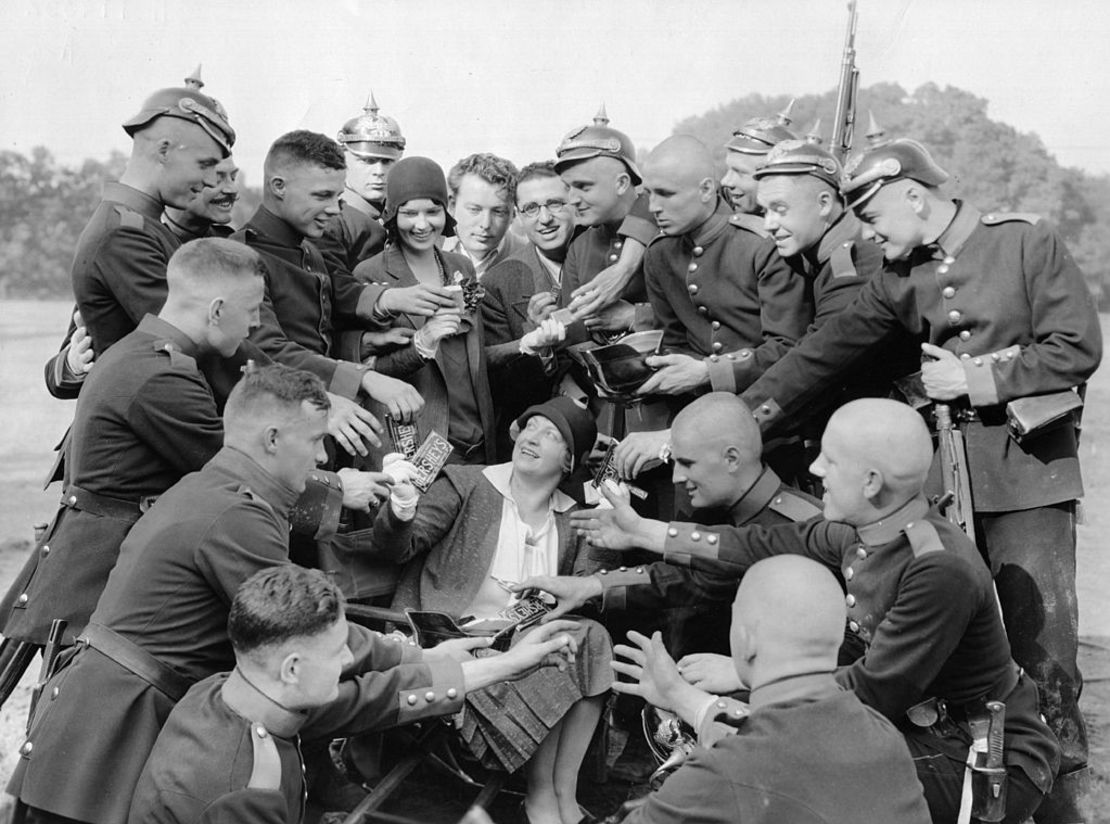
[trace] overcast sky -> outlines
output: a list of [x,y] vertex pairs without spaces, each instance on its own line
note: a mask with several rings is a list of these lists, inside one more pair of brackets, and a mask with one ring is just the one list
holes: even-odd
[[[23,151],[42,143],[67,163],[128,146],[120,125],[155,88],[177,84],[201,62],[207,91],[223,102],[240,137],[235,152],[250,181],[258,182],[262,157],[273,138],[290,129],[307,128],[334,135],[344,120],[357,114],[372,87],[384,113],[400,120],[411,154],[426,154],[447,165],[471,151],[493,150],[520,163],[550,157],[563,133],[588,121],[603,100],[615,126],[629,133],[637,145],[650,147],[669,133],[677,121],[747,94],[820,93],[836,85],[847,12],[844,0],[530,0],[226,0],[1,0],[0,5],[0,113],[0,146]],[[960,87],[989,100],[991,117],[1039,135],[1061,163],[1110,173],[1110,3],[1100,0],[859,0],[858,62],[863,86],[887,80],[911,89],[928,81]]]

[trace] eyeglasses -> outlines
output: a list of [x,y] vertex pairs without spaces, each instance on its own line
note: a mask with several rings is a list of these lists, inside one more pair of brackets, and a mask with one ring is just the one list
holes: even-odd
[[553,199],[541,204],[533,202],[528,203],[523,206],[519,207],[519,212],[525,217],[529,219],[535,219],[539,214],[542,208],[546,208],[551,215],[557,216],[563,214],[567,208],[568,205],[565,200]]

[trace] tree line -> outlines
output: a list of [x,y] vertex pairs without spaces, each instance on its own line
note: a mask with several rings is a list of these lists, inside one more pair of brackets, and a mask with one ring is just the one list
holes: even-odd
[[[953,178],[945,187],[954,196],[967,199],[985,210],[1032,212],[1046,216],[1060,228],[1093,291],[1106,304],[1110,294],[1110,178],[1060,166],[1035,134],[1023,133],[987,116],[988,101],[961,89],[925,84],[909,94],[896,84],[883,83],[860,90],[854,146],[865,147],[869,111],[885,129],[888,137],[912,136],[924,143]],[[95,207],[104,183],[119,178],[127,158],[117,150],[104,161],[89,159],[76,168],[58,163],[47,148],[37,147],[27,155],[12,151],[0,151],[0,298],[64,298],[70,296],[69,270],[76,240]],[[790,97],[751,94],[677,123],[675,133],[693,134],[714,148],[723,171],[724,145],[736,127],[751,117],[772,115],[786,107]],[[835,89],[823,94],[798,97],[793,108],[794,128],[801,135],[819,118],[826,141],[832,129]],[[242,225],[260,201],[260,191],[244,186],[233,216],[233,226]]]

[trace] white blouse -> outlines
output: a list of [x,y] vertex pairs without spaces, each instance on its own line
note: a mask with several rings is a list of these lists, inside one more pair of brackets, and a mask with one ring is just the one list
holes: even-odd
[[510,603],[514,596],[496,580],[516,583],[535,575],[557,575],[560,543],[554,513],[567,511],[574,506],[574,500],[560,490],[555,491],[549,501],[547,517],[536,531],[522,519],[510,488],[512,463],[504,463],[487,467],[483,472],[484,476],[502,496],[503,501],[496,549],[489,569],[485,571],[481,585],[473,601],[464,613],[478,618],[491,618]]

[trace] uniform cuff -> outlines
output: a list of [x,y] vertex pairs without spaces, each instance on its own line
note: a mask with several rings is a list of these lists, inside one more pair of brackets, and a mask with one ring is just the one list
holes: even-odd
[[342,362],[337,362],[336,368],[328,387],[329,392],[351,400],[355,400],[361,388],[362,377],[366,370],[363,366],[354,363]]
[[458,662],[448,658],[441,658],[430,661],[425,660],[424,665],[429,670],[429,683],[426,687],[401,690],[398,695],[398,725],[405,725],[425,718],[451,715],[462,709],[465,693],[461,666]]
[[994,405],[1000,401],[994,366],[1001,363],[1007,363],[1020,354],[1020,346],[1015,345],[989,354],[962,361],[968,388],[968,394],[971,405],[976,407]]
[[725,391],[735,394],[741,392],[753,383],[758,376],[755,369],[756,363],[753,350],[749,348],[739,350],[721,355],[711,355],[707,358],[711,388],[716,391]]
[[776,401],[772,399],[768,399],[752,408],[752,413],[757,422],[760,426],[761,430],[766,430],[783,417],[782,409]]
[[689,567],[695,557],[715,561],[719,559],[720,538],[718,534],[689,523],[673,522],[668,525],[667,534],[664,544],[664,557],[667,562],[675,562],[682,566]]
[[644,567],[638,567],[631,569],[623,566],[616,570],[602,570],[592,576],[602,583],[602,611],[617,610],[624,610],[627,605],[627,592],[629,587],[651,583],[650,575]]

